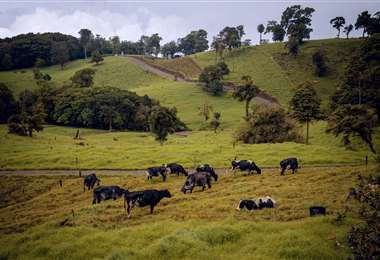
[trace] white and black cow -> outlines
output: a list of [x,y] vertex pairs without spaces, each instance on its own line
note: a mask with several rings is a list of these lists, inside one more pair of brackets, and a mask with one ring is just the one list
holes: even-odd
[[275,200],[268,196],[264,196],[266,197],[261,197],[254,200],[240,200],[236,210],[241,210],[245,209],[250,211],[254,210],[258,210],[266,208],[274,208],[276,207],[276,203]]
[[212,167],[208,164],[201,164],[203,165],[199,165],[196,169],[197,172],[206,172],[210,174],[214,179],[215,183],[218,179],[218,175],[215,172],[213,168],[214,167]]
[[282,160],[280,163],[280,171],[281,175],[284,175],[285,171],[288,169],[292,170],[292,174],[293,174],[297,171],[298,167],[298,163],[297,158],[289,158]]
[[166,165],[167,171],[170,173],[177,174],[178,177],[181,174],[185,175],[183,176],[188,176],[188,172],[186,171],[182,165],[175,163],[171,163]]
[[93,174],[90,174],[86,176],[85,175],[84,182],[84,191],[86,190],[86,186],[88,190],[93,189],[96,183],[99,187],[100,183],[100,179],[98,179],[95,173],[91,173]]
[[115,200],[123,196],[123,195],[127,190],[124,189],[119,187],[120,186],[102,186],[104,187],[99,187],[93,190],[93,200],[92,204],[100,203],[102,201],[108,200],[112,199]]
[[146,172],[147,177],[148,181],[150,179],[152,179],[152,177],[157,177],[161,175],[164,182],[165,180],[166,182],[166,178],[167,168],[164,166],[166,165],[163,165],[159,167],[152,167],[148,168]]
[[253,171],[255,171],[257,172],[257,174],[261,174],[261,170],[253,161],[249,160],[238,160],[234,159],[236,160],[231,161],[232,169],[233,173],[235,173],[235,171],[239,169],[241,171],[248,171],[250,175]]
[[155,206],[164,198],[171,198],[171,196],[170,192],[166,189],[164,190],[150,190],[138,191],[132,192],[126,191],[124,197],[124,206],[125,210],[128,214],[128,219],[131,215],[131,209],[135,206],[136,202],[139,207],[151,206],[150,207],[150,214],[152,214]]
[[210,190],[211,186],[211,177],[210,173],[206,172],[197,172],[190,174],[187,178],[181,190],[185,195],[188,190],[189,190],[191,194],[195,186],[199,186],[203,188],[202,189],[203,192],[206,186],[206,184]]

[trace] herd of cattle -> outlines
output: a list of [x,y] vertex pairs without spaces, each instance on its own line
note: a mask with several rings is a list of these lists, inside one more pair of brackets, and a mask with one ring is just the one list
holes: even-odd
[[[150,213],[152,214],[155,206],[164,198],[170,198],[171,194],[167,189],[163,190],[154,190],[132,191],[115,186],[101,186],[94,189],[95,185],[100,185],[100,180],[94,173],[84,177],[84,191],[93,189],[93,204],[101,203],[99,202],[112,199],[115,200],[124,196],[124,208],[130,218],[131,210],[136,204],[140,207],[150,206]],[[186,180],[181,190],[185,195],[188,190],[192,193],[195,186],[201,187],[203,191],[206,187],[211,188],[212,178],[216,183],[218,176],[212,167],[208,164],[204,164],[197,167],[195,172],[190,174],[186,171],[184,167],[176,163],[164,165],[158,167],[149,167],[146,172],[148,180],[161,176],[163,181],[166,181],[167,174],[171,173],[186,176]],[[266,208],[274,208],[277,204],[271,197],[267,196],[253,200],[240,200],[237,209],[241,209],[254,210]],[[231,163],[234,175],[237,170],[246,171],[250,174],[254,172],[261,175],[261,170],[253,161],[247,160],[236,160],[236,157]],[[288,169],[292,170],[293,174],[298,170],[298,162],[296,158],[289,158],[281,161],[280,166],[281,176]]]

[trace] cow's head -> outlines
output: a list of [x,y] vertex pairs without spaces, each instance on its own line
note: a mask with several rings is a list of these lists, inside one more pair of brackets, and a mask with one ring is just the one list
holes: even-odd
[[256,170],[258,174],[261,174],[261,167],[260,169],[257,165]]
[[236,210],[240,210],[239,211],[244,208],[244,205],[243,200],[240,200],[236,208]]
[[169,191],[170,190],[164,189],[166,190],[161,190],[163,197],[169,198],[173,197],[172,196]]
[[166,164],[164,164],[159,168],[160,172],[160,173],[164,174],[168,173],[169,170]]

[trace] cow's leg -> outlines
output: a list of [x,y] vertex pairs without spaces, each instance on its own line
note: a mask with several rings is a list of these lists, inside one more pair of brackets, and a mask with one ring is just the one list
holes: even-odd
[[284,175],[285,169],[283,168],[282,167],[280,175]]
[[190,190],[190,192],[191,194],[193,190],[193,186]]
[[206,190],[205,189],[205,185],[202,185],[202,191]]
[[131,216],[131,205],[132,201],[128,200],[127,201],[127,208],[128,218],[132,217]]
[[150,214],[153,214],[153,212],[155,205],[151,204],[150,207]]

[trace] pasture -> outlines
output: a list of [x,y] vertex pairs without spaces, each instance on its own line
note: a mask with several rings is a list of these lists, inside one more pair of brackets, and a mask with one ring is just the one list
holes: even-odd
[[[3,199],[0,206],[0,258],[54,258],[89,259],[96,258],[113,259],[138,258],[175,259],[180,257],[186,259],[253,259],[347,259],[349,251],[345,244],[345,235],[351,224],[357,223],[355,205],[350,201],[346,201],[347,190],[354,185],[359,172],[363,173],[364,169],[360,167],[303,168],[295,175],[280,176],[278,170],[264,169],[262,175],[249,176],[241,172],[234,176],[230,173],[222,174],[220,179],[202,193],[197,187],[192,194],[183,194],[179,191],[184,181],[184,177],[170,176],[165,184],[159,179],[147,181],[144,175],[134,174],[96,172],[104,185],[119,185],[131,190],[152,189],[169,189],[173,196],[169,199],[163,199],[155,209],[154,215],[149,215],[149,208],[134,208],[131,220],[124,212],[122,199],[104,202],[92,207],[92,192],[83,192],[83,179],[72,175],[21,175],[16,174],[2,175],[1,190]],[[235,211],[238,201],[243,198],[254,198],[268,194],[278,202],[278,208],[253,212]],[[328,216],[309,218],[308,207],[314,205],[327,206]],[[337,221],[337,213],[344,211],[348,207],[347,216],[342,222]],[[63,180],[63,188],[58,185],[58,180]],[[337,245],[336,241],[343,244],[343,247]]]

